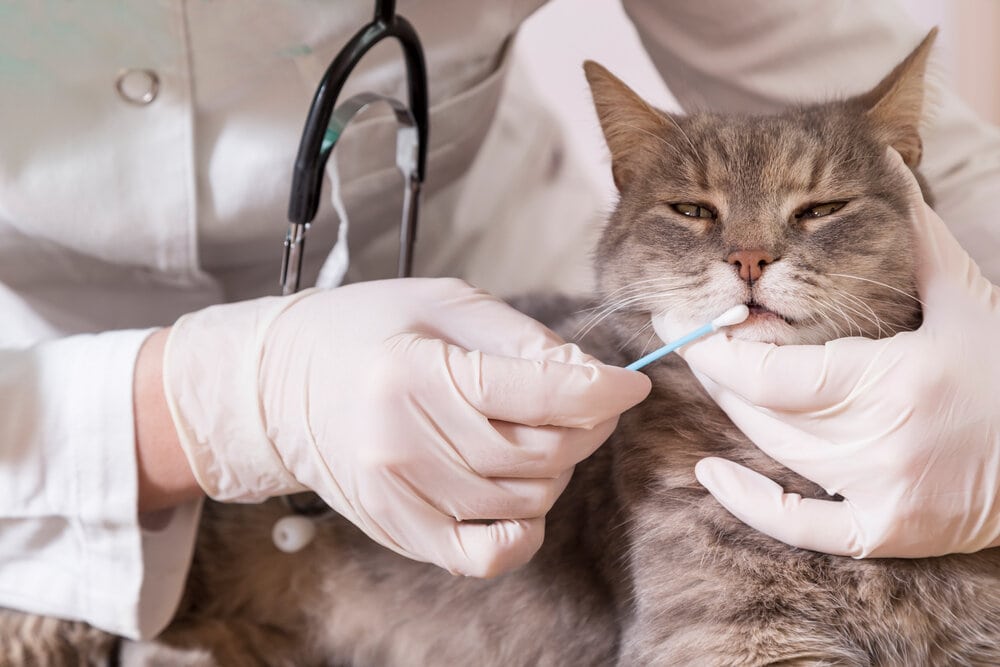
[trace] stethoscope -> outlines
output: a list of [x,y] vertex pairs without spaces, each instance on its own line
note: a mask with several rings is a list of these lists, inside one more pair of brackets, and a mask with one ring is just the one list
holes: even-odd
[[[288,212],[289,225],[284,242],[280,275],[282,295],[294,294],[299,288],[305,237],[318,209],[326,164],[346,126],[357,115],[373,104],[383,101],[391,107],[397,122],[397,166],[404,176],[404,198],[400,230],[400,247],[397,276],[411,276],[417,224],[419,195],[426,171],[428,128],[428,86],[423,50],[416,32],[410,23],[395,12],[396,0],[376,0],[373,20],[354,35],[333,60],[320,81],[312,101],[301,138],[295,163]],[[336,106],[338,97],[349,75],[368,51],[376,44],[389,37],[395,37],[401,45],[406,66],[409,104],[376,93],[361,93]]]
[[[355,34],[329,65],[318,86],[309,109],[295,162],[288,212],[289,224],[283,246],[280,277],[282,295],[292,294],[299,289],[305,239],[309,228],[317,213],[326,165],[343,131],[353,118],[373,104],[386,102],[393,111],[397,124],[396,162],[404,178],[404,196],[400,230],[400,245],[397,276],[411,276],[417,226],[419,197],[426,170],[428,127],[428,88],[424,54],[417,33],[409,22],[395,12],[396,0],[375,0],[374,19]],[[401,45],[406,65],[409,105],[390,97],[373,93],[360,93],[337,105],[337,99],[349,75],[367,52],[376,44],[389,37],[395,37]],[[272,534],[275,545],[283,551],[295,552],[309,544],[315,534],[315,525],[310,517],[324,514],[330,511],[323,503],[302,503],[293,496],[286,496],[286,502],[294,513],[277,521]]]

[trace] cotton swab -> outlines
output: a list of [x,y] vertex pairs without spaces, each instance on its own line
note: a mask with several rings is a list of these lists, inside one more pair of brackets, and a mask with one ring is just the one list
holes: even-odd
[[626,368],[630,370],[638,370],[676,350],[686,344],[717,331],[721,328],[738,324],[746,320],[749,315],[749,309],[744,303],[731,308],[721,315],[703,326],[675,340],[631,363]]

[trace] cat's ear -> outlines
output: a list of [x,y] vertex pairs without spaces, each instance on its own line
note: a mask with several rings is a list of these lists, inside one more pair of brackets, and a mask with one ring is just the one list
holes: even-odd
[[647,103],[628,86],[596,62],[588,60],[583,65],[601,126],[611,155],[613,179],[620,192],[643,164],[642,158],[652,137],[653,142],[669,124],[662,114]]
[[872,121],[880,138],[899,152],[908,166],[915,167],[919,165],[922,155],[922,144],[919,129],[924,110],[925,90],[925,74],[928,57],[938,31],[935,26],[917,47],[872,90],[858,98],[864,107],[867,115]]

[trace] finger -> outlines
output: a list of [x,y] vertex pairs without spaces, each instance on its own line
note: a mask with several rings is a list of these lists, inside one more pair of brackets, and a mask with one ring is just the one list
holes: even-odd
[[[374,400],[393,409],[386,410],[383,418],[370,425],[383,442],[433,443],[433,447],[424,447],[461,462],[482,477],[555,477],[591,454],[612,433],[620,412],[646,395],[651,384],[643,374],[625,372],[624,398],[599,384],[612,383],[621,378],[601,379],[604,369],[616,376],[624,371],[610,366],[589,374],[587,367],[485,357],[433,340],[410,335],[397,341],[399,353],[372,368],[368,376]],[[537,391],[537,374],[541,373],[549,391]],[[528,377],[511,377],[523,371]]]
[[751,527],[778,540],[794,547],[844,556],[862,557],[864,552],[850,507],[847,503],[803,498],[799,495],[786,493],[778,484],[754,471],[725,459],[708,458],[700,460],[694,469],[697,479],[730,513]]
[[553,479],[505,478],[493,478],[489,480],[503,493],[498,494],[496,504],[492,503],[483,513],[483,519],[527,519],[543,517],[549,512],[569,484],[574,471],[571,467]]
[[727,415],[736,427],[760,449],[771,458],[818,483],[823,481],[813,478],[817,471],[822,472],[828,463],[826,441],[812,431],[821,428],[825,421],[813,419],[810,413],[778,413],[755,406],[726,388],[697,373],[696,377],[712,398]]
[[[437,279],[439,283],[456,283],[444,286],[448,294],[441,293],[435,305],[447,311],[447,315],[424,322],[420,332],[427,337],[440,339],[466,350],[502,357],[554,362],[591,367],[618,368],[606,365],[574,344],[565,342],[560,336],[541,323],[513,308],[508,304],[484,291],[472,288],[461,281]],[[634,386],[646,386],[641,373],[626,371],[634,374],[631,381]],[[447,322],[446,328],[439,322]]]
[[568,344],[552,330],[492,295],[456,279],[437,279],[429,282],[435,288],[419,332],[426,336],[443,340],[468,350],[477,350],[496,355],[539,360],[549,359],[573,363],[593,363],[595,359],[581,351],[577,346]]
[[980,269],[953,235],[945,223],[925,201],[918,182],[913,174],[896,151],[890,148],[887,152],[888,158],[906,184],[909,196],[914,234],[917,281],[917,289],[923,303],[925,320],[935,317],[938,311],[949,312],[948,306],[953,305],[956,290],[967,295],[971,286],[981,291],[988,299],[994,288],[982,275]]
[[924,202],[923,195],[920,185],[911,169],[906,164],[903,158],[899,152],[890,146],[885,149],[885,155],[886,159],[889,163],[890,168],[896,171],[898,176],[902,177],[907,195],[910,200]]
[[443,513],[424,495],[414,492],[409,486],[397,484],[364,488],[364,497],[356,510],[356,516],[345,515],[373,539],[388,548],[411,559],[433,563],[455,574],[480,577],[492,577],[526,563],[541,546],[544,535],[545,518],[510,519],[487,522],[475,521],[463,522]]
[[[966,299],[970,296],[981,295],[984,302],[989,302],[995,288],[982,274],[978,266],[960,245],[942,220],[928,205],[921,200],[913,203],[916,209],[913,219],[917,260],[917,290],[922,302],[924,321],[940,320],[942,316],[949,319],[957,299]],[[946,325],[952,326],[953,322],[947,320]]]
[[422,502],[431,506],[441,515],[463,521],[535,518],[547,513],[568,484],[573,471],[572,466],[551,477],[483,477],[447,442],[422,447],[415,443],[412,449],[423,451],[421,455],[405,460],[394,454],[388,462],[377,454],[368,454],[359,458],[366,481],[361,502],[370,514],[384,518],[394,511],[393,507]]
[[452,526],[453,534],[452,539],[454,546],[449,561],[443,566],[454,574],[483,578],[491,578],[510,571],[527,563],[541,547],[544,538],[545,524],[544,517],[526,520],[498,521],[487,524],[475,523],[457,523]]
[[788,345],[784,346],[733,339],[721,333],[690,345],[681,354],[693,370],[704,375],[752,404],[769,409],[789,411],[816,410],[842,402],[863,381],[872,365],[884,352],[890,339],[876,340],[856,338],[838,339],[822,345]]
[[529,519],[503,520],[488,522],[462,522],[438,515],[430,522],[423,522],[421,527],[428,532],[418,537],[418,542],[412,547],[404,546],[391,541],[382,545],[410,558],[435,564],[453,574],[483,578],[491,578],[512,570],[528,562],[540,548],[544,539],[545,525],[544,517]]
[[499,450],[479,447],[471,447],[472,452],[463,450],[463,454],[477,472],[486,477],[556,477],[588,457],[610,437],[618,422],[618,418],[611,418],[591,429],[579,429],[547,426],[535,427],[507,422],[495,421],[491,424],[510,446]]
[[556,478],[473,478],[448,480],[447,487],[440,483],[432,495],[425,491],[424,495],[433,506],[444,515],[463,521],[505,520],[538,518],[547,514],[569,483],[573,470],[569,468]]
[[[859,474],[866,474],[857,467],[857,461],[864,460],[883,469],[891,469],[893,463],[884,459],[898,459],[898,455],[880,444],[890,433],[872,427],[869,419],[851,419],[848,412],[862,413],[873,408],[846,406],[834,419],[830,410],[820,417],[813,413],[796,413],[776,412],[756,407],[704,377],[696,374],[709,394],[732,421],[758,448],[774,460],[804,477],[820,485],[831,496],[842,492],[847,481],[842,474],[845,469],[854,470]],[[874,407],[886,420],[886,424],[898,423],[888,415],[901,406],[889,406],[885,409]]]
[[[652,384],[643,374],[604,364],[584,365],[554,361],[539,361],[490,355],[448,345],[437,350],[442,357],[439,367],[448,375],[445,383],[455,388],[468,403],[485,416],[491,419],[534,426],[544,425],[591,429],[637,404],[648,395]],[[433,347],[438,341],[424,339],[418,345]]]

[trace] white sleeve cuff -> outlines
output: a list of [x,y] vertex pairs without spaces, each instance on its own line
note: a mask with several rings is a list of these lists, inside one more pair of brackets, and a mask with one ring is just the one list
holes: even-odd
[[0,350],[0,488],[5,490],[0,496],[0,605],[40,614],[82,620],[107,631],[133,638],[154,636],[169,622],[182,595],[199,516],[200,501],[177,507],[159,531],[142,530],[137,513],[138,496],[133,413],[133,373],[138,350],[151,331],[122,331],[69,337],[24,350]]

